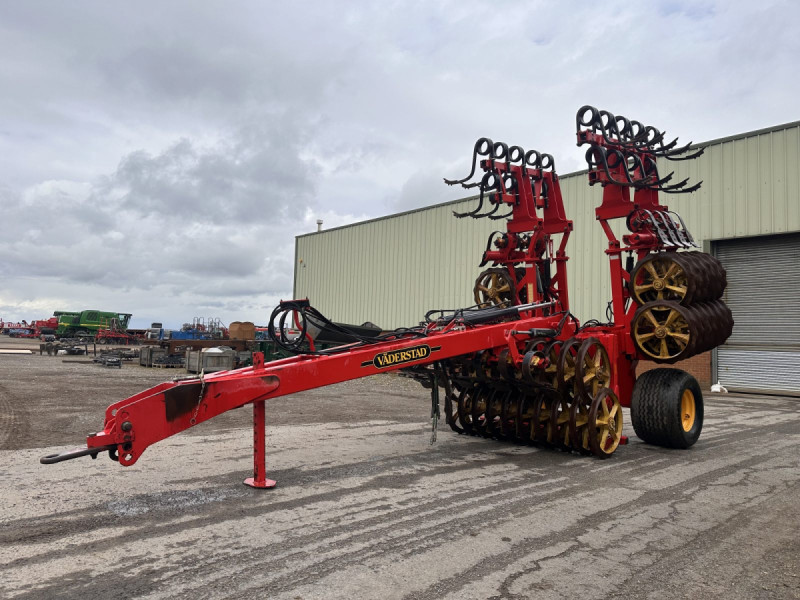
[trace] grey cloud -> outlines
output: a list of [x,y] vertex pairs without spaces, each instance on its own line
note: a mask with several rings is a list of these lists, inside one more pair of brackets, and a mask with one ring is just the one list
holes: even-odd
[[326,226],[456,198],[460,191],[441,184],[441,177],[460,174],[476,137],[487,136],[554,154],[560,173],[583,168],[582,152],[574,146],[574,110],[587,102],[654,124],[686,139],[702,140],[796,119],[798,38],[792,28],[800,13],[797,3],[767,0],[759,3],[723,0],[583,3],[448,1],[443,2],[290,4],[169,2],[110,3],[90,0],[79,3],[4,3],[0,9],[0,197],[6,223],[15,223],[0,239],[0,308],[4,317],[39,318],[37,297],[77,307],[87,303],[134,304],[134,313],[182,322],[205,308],[237,316],[291,295],[294,235],[313,230],[316,215],[324,215]]

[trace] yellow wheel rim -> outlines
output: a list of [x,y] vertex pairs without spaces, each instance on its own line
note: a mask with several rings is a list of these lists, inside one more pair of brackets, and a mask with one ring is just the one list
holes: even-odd
[[654,360],[667,360],[676,358],[685,353],[690,344],[691,338],[694,333],[685,313],[685,307],[665,303],[660,305],[656,303],[652,306],[646,305],[638,313],[632,325],[634,340],[639,350]]
[[692,391],[687,389],[683,392],[681,400],[681,418],[684,431],[689,432],[692,428],[695,422],[696,414],[696,408],[695,399]]
[[680,302],[686,296],[689,286],[688,276],[677,262],[673,255],[656,255],[645,263],[634,273],[633,284],[633,290],[636,300],[641,304],[651,301],[660,300],[672,300]]

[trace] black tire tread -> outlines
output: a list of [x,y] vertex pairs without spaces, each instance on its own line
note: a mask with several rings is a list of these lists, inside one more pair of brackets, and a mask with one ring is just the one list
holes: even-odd
[[[703,401],[699,385],[693,376],[679,369],[657,368],[644,373],[636,380],[631,403],[631,420],[636,435],[646,443],[669,448],[687,448],[694,444],[701,432],[703,419]],[[685,432],[681,424],[680,415],[680,400],[682,393],[687,387],[692,389],[695,397],[697,426],[692,432]]]

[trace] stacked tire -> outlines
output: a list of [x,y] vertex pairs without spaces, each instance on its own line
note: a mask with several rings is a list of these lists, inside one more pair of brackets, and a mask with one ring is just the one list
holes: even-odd
[[630,292],[632,298],[639,306],[631,322],[631,333],[636,347],[643,358],[660,363],[673,363],[707,351],[722,344],[732,334],[733,320],[732,313],[721,299],[727,284],[726,273],[720,262],[709,254],[700,252],[661,252],[646,256],[638,262],[631,273]]

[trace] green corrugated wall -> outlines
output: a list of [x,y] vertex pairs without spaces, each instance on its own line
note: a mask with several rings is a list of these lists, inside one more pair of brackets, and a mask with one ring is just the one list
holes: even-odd
[[[451,213],[474,208],[476,199],[465,199],[316,233],[296,236],[294,298],[308,297],[313,305],[334,321],[358,324],[369,320],[384,328],[416,325],[428,309],[453,308],[473,305],[472,290],[488,235],[495,229],[504,229],[504,222],[485,219],[456,219]],[[675,169],[674,182],[689,176],[691,182],[704,181],[701,190],[689,195],[662,195],[662,201],[682,216],[698,243],[721,239],[800,231],[800,121],[706,143],[706,154],[693,161],[659,163],[662,175]],[[571,311],[582,320],[605,317],[605,307],[610,298],[605,236],[594,218],[594,208],[601,202],[601,186],[589,187],[585,172],[566,175],[560,179],[567,215],[576,225],[567,249]],[[621,221],[614,228],[619,238],[625,232]]]

